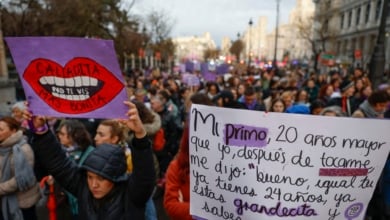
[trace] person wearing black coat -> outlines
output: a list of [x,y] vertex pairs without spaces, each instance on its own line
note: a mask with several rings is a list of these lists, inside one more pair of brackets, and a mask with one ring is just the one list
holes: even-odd
[[42,164],[63,188],[77,197],[78,201],[80,219],[98,220],[113,219],[117,220],[126,219],[145,219],[145,203],[151,196],[155,183],[155,174],[152,153],[151,142],[146,136],[146,132],[140,119],[136,108],[134,104],[130,102],[124,102],[129,106],[128,119],[121,121],[134,132],[134,138],[131,145],[134,171],[130,176],[126,174],[127,165],[124,151],[118,146],[107,144],[103,144],[95,148],[87,157],[81,167],[80,167],[69,158],[65,154],[55,136],[47,129],[41,129],[45,126],[45,121],[43,117],[33,117],[27,110],[25,113],[25,118],[32,120],[36,131],[31,140],[31,144],[36,155],[42,159]]

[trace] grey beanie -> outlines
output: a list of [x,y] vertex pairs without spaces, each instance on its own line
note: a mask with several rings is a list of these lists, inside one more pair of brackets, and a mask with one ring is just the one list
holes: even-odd
[[117,145],[107,144],[101,144],[94,149],[87,157],[81,167],[86,170],[90,171],[113,182],[119,182],[128,180],[128,175],[126,173],[127,167],[125,154],[122,148]]

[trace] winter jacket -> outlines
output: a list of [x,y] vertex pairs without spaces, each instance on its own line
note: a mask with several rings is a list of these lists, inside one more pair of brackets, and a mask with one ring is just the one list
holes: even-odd
[[[112,219],[118,220],[125,219],[145,219],[145,204],[152,194],[155,182],[155,174],[154,170],[151,143],[147,137],[140,139],[134,138],[131,147],[134,171],[127,181],[116,183],[113,189],[103,199],[94,199],[88,188],[85,170],[77,165],[76,163],[67,157],[55,137],[50,131],[42,135],[34,135],[31,143],[35,153],[42,159],[41,163],[63,188],[77,197],[79,208],[79,219],[99,220]],[[96,163],[105,163],[105,161],[98,161],[97,159]]]
[[164,199],[164,207],[169,217],[173,220],[191,220],[192,218],[190,214],[189,208],[190,196],[190,187],[189,176],[183,177],[178,175],[180,168],[177,159],[173,159],[167,170],[166,175],[166,181]]
[[[17,198],[20,208],[27,208],[31,207],[36,204],[41,197],[40,191],[38,183],[29,189],[25,191],[19,191],[15,177],[10,177],[12,178],[7,181],[0,183],[0,197],[8,194],[15,193],[17,194]],[[2,142],[0,145],[1,148],[12,147],[22,139],[25,138],[22,131],[18,131]],[[34,166],[34,155],[32,150],[30,146],[26,142],[21,148],[29,165],[32,167]],[[13,159],[11,156],[11,169],[14,169],[10,172],[15,175]],[[0,165],[3,164],[3,156],[0,156]],[[1,180],[2,173],[0,168],[0,178]]]

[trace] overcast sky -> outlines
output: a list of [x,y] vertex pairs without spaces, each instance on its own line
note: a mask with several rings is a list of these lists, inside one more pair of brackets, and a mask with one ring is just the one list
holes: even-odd
[[[132,10],[137,13],[145,12],[149,12],[152,8],[158,11],[163,11],[167,13],[169,18],[173,21],[172,37],[187,36],[200,36],[209,31],[211,35],[217,45],[220,45],[222,38],[226,36],[235,39],[238,32],[243,33],[248,26],[251,17],[255,24],[260,16],[266,16],[268,19],[268,33],[274,28],[276,23],[276,0],[137,0]],[[279,24],[287,23],[289,14],[296,4],[296,0],[280,0],[280,15]]]

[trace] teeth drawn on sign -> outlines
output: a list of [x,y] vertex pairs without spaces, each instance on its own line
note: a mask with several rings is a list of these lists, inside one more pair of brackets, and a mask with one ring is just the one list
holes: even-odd
[[108,70],[103,66],[91,59],[83,57],[79,57],[71,60],[63,67],[59,64],[51,60],[41,58],[33,60],[28,66],[24,72],[23,77],[29,84],[38,96],[54,109],[59,112],[70,114],[83,113],[95,110],[107,104],[123,89],[124,85]]

